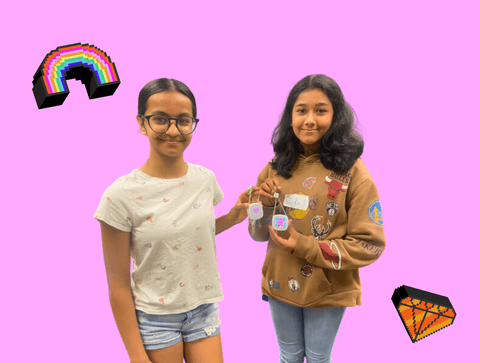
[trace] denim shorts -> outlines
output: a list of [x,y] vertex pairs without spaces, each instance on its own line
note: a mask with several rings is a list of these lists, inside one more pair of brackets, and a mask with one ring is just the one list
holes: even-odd
[[148,314],[140,310],[136,310],[138,324],[143,343],[146,350],[153,350],[165,348],[176,344],[183,340],[189,342],[208,337],[212,337],[220,333],[220,325],[218,305],[216,302],[209,304],[204,304],[184,313],[165,315],[156,315]]

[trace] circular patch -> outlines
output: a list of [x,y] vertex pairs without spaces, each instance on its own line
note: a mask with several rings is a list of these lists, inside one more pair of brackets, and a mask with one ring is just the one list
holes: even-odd
[[[307,210],[296,209],[292,208],[288,208],[289,210],[289,212],[287,212],[290,217],[294,219],[303,219],[307,214],[309,212],[309,208],[307,208]],[[302,192],[298,192],[294,194],[296,194],[305,196],[309,197],[304,193]]]
[[295,292],[299,290],[300,286],[299,281],[292,277],[288,277],[288,285],[292,292]]
[[312,266],[308,264],[306,264],[301,268],[301,272],[303,276],[308,277],[310,277],[312,274]]
[[383,227],[383,221],[382,212],[379,200],[377,200],[370,204],[370,205],[368,209],[368,214],[370,219],[376,224]]

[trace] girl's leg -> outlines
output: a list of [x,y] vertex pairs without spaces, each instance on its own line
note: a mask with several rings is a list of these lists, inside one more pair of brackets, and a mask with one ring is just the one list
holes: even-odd
[[302,308],[292,306],[271,298],[269,296],[268,300],[279,347],[280,353],[280,363],[303,363],[305,354],[304,347],[304,340],[303,333],[304,329],[303,324],[303,319]]
[[183,363],[183,343],[181,340],[180,342],[172,346],[166,348],[153,350],[146,350],[148,356],[152,363]]
[[205,338],[189,342],[185,342],[184,349],[185,363],[224,363],[222,349],[220,334],[218,334],[212,337]]
[[331,354],[334,342],[342,320],[346,309],[345,307],[335,307],[331,308],[303,308],[304,320],[305,351],[307,359],[307,363],[332,363]]

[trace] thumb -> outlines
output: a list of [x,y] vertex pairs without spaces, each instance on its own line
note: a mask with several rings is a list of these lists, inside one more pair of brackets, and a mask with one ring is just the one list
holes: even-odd
[[297,232],[293,226],[292,227],[293,220],[291,219],[289,219],[288,225],[288,229],[291,234],[293,233],[297,233]]

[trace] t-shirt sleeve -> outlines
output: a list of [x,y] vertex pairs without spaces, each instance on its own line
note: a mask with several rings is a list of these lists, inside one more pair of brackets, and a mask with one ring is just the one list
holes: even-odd
[[213,175],[214,193],[214,197],[213,206],[215,206],[217,205],[223,200],[224,194],[219,185],[216,179],[215,175]]
[[95,220],[102,221],[124,232],[131,232],[133,219],[131,205],[126,191],[120,182],[116,181],[106,189],[102,196],[100,203],[94,215]]

